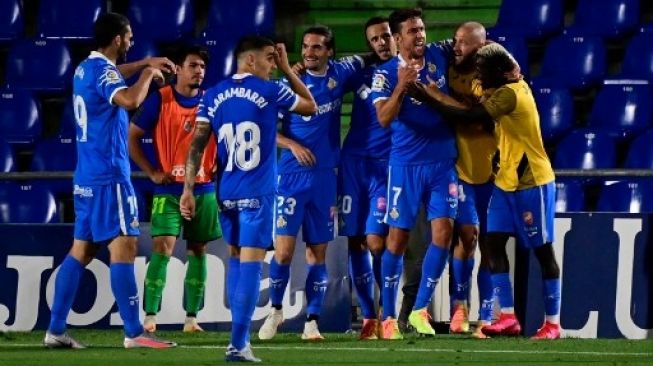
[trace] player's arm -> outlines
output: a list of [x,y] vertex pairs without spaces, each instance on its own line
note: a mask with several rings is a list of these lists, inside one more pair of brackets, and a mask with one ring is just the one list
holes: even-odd
[[299,99],[297,103],[292,111],[301,115],[311,115],[317,112],[317,105],[312,95],[306,86],[299,77],[293,70],[289,64],[286,50],[284,44],[280,43],[276,45],[276,51],[274,55],[277,66],[286,77],[292,90],[298,95]]
[[124,78],[128,78],[147,67],[152,67],[160,70],[165,73],[175,73],[175,66],[172,61],[165,57],[149,57],[141,60],[129,63],[118,65],[117,67],[120,72]]
[[163,80],[163,75],[160,70],[152,67],[146,67],[141,74],[137,82],[130,87],[121,89],[115,93],[111,101],[111,103],[122,107],[128,110],[132,110],[138,108],[145,98],[152,80]]
[[211,124],[206,121],[197,121],[194,131],[193,137],[188,154],[185,167],[185,175],[183,192],[180,198],[180,210],[183,217],[187,220],[191,220],[195,214],[195,200],[193,194],[196,176],[201,162],[201,158],[205,148],[208,143],[212,131]]
[[276,139],[278,146],[282,148],[289,149],[293,155],[298,161],[302,166],[312,166],[316,164],[316,159],[315,155],[311,151],[311,150],[305,147],[294,140],[285,136],[279,132],[277,132]]
[[387,128],[397,116],[400,110],[404,96],[406,95],[408,85],[416,80],[418,75],[416,67],[412,63],[406,66],[399,66],[397,74],[398,78],[397,83],[390,97],[386,99],[375,101],[374,105],[377,113],[377,117],[382,127]]
[[128,140],[129,153],[130,157],[142,171],[146,173],[151,180],[156,184],[167,184],[173,181],[173,176],[159,170],[154,167],[146,156],[142,148],[141,140],[145,133],[145,130],[132,122],[129,127]]

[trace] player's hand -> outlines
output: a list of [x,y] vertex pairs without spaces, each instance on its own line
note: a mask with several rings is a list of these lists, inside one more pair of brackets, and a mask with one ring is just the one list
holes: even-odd
[[146,59],[147,66],[154,68],[166,73],[175,74],[176,72],[175,64],[172,61],[165,57],[151,57]]
[[397,86],[406,89],[409,84],[418,80],[418,71],[416,66],[415,61],[411,61],[410,63],[404,66],[400,66],[398,69],[398,79]]
[[413,98],[419,101],[424,101],[429,99],[429,93],[428,86],[419,81],[415,81],[408,84],[406,88],[409,95]]
[[184,190],[180,198],[180,212],[183,218],[189,221],[194,217],[195,213],[195,198],[192,192]]
[[292,72],[298,76],[299,77],[303,75],[301,74],[304,74],[306,69],[303,63],[297,62],[292,67]]
[[174,181],[174,177],[170,174],[160,171],[155,171],[150,177],[151,181],[156,184],[159,185],[172,183]]
[[155,81],[160,87],[165,81],[165,79],[161,70],[150,66],[149,66],[143,71],[150,73],[152,76],[152,80]]
[[285,44],[281,43],[277,43],[275,47],[274,58],[276,64],[279,69],[286,74],[293,71],[292,70],[289,65],[288,55],[285,46]]
[[297,143],[292,143],[289,147],[293,155],[302,166],[312,166],[316,164],[316,158],[311,150]]

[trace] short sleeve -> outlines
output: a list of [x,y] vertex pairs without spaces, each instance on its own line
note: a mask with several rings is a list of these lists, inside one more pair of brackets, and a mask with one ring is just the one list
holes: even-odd
[[214,92],[210,89],[204,93],[199,102],[196,117],[196,122],[205,123],[210,123],[213,118],[215,113],[215,109],[208,107],[210,106],[210,102],[213,98]]
[[356,55],[352,56],[344,57],[335,62],[334,65],[340,78],[342,82],[347,83],[352,76],[363,69],[365,67],[365,63],[362,57]]
[[158,122],[161,104],[161,97],[158,91],[150,94],[139,108],[132,118],[131,122],[146,131],[152,130]]
[[493,119],[497,119],[502,116],[507,115],[515,109],[516,105],[516,93],[511,89],[507,87],[501,87],[494,92],[486,101],[482,103],[484,107]]
[[289,111],[293,111],[296,107],[299,102],[299,97],[289,86],[284,83],[278,81],[274,83],[276,90],[276,102],[280,109]]
[[391,96],[394,86],[389,74],[386,69],[377,69],[374,74],[372,79],[371,92],[371,99],[373,104],[375,104],[379,101],[387,99]]
[[108,64],[102,65],[97,76],[97,92],[104,98],[112,104],[114,104],[113,99],[115,95],[119,90],[127,88],[127,86],[122,76],[116,66],[106,63]]

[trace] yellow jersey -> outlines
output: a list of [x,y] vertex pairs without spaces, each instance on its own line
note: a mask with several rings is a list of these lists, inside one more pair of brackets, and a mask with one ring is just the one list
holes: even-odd
[[500,155],[498,172],[495,181],[496,186],[505,191],[512,191],[547,184],[555,180],[554,173],[544,147],[541,135],[539,116],[531,90],[526,82],[520,80],[516,82],[507,84],[499,88],[482,104],[487,111],[497,124],[498,147]]
[[[497,149],[497,142],[496,137],[484,130],[480,125],[456,124],[456,139],[458,151],[458,158],[456,164],[459,179],[471,184],[481,184],[489,181],[493,173],[493,165],[492,161]],[[479,80],[475,78],[475,72],[465,73],[460,73],[450,66],[448,71],[449,81],[449,89],[451,96],[460,102],[470,106],[479,103],[483,94],[483,90]]]

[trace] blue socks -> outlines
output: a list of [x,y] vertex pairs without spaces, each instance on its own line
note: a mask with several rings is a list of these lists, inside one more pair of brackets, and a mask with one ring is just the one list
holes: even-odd
[[561,292],[560,285],[560,281],[559,277],[554,279],[548,279],[543,281],[544,302],[545,308],[545,313],[547,317],[557,317],[560,313]]
[[307,265],[307,276],[305,286],[305,290],[307,302],[306,315],[320,315],[322,304],[324,299],[327,286],[327,273],[325,264],[316,264],[312,265]]
[[491,322],[493,317],[493,307],[494,303],[492,281],[490,270],[480,267],[477,276],[477,282],[478,286],[480,307],[479,308],[479,320],[483,322]]
[[231,306],[232,322],[231,343],[236,349],[241,350],[245,347],[249,338],[249,330],[252,318],[258,298],[262,263],[257,261],[252,262],[240,262],[240,274],[234,294],[233,302],[233,306]]
[[493,288],[494,296],[498,297],[499,303],[502,310],[508,309],[510,312],[514,311],[514,302],[511,281],[510,283],[509,273],[496,273],[491,275],[492,282]]
[[452,295],[454,301],[463,302],[469,301],[469,292],[471,276],[474,265],[474,259],[464,259],[452,258],[453,279],[454,291]]
[[139,312],[140,308],[137,288],[134,271],[134,263],[112,263],[110,266],[111,287],[119,309],[119,312],[124,324],[125,335],[130,338],[136,337],[143,333],[143,328],[139,318]]
[[431,243],[425,255],[422,267],[422,274],[419,288],[414,307],[412,308],[415,310],[421,309],[427,306],[431,299],[435,288],[439,280],[446,265],[448,257],[448,249],[442,248]]
[[383,320],[389,317],[396,318],[396,302],[398,291],[398,287],[403,268],[403,255],[395,255],[386,249],[382,256],[382,269],[383,285],[381,288],[383,308]]
[[272,306],[281,306],[283,302],[283,299],[290,275],[290,265],[284,265],[277,263],[276,259],[273,257],[270,264],[269,276],[270,280],[269,295]]
[[234,300],[234,295],[238,282],[240,274],[240,259],[237,257],[229,257],[229,266],[227,272],[227,298],[230,309],[232,305]]
[[372,265],[370,262],[369,253],[368,249],[363,251],[359,250],[354,251],[350,250],[349,253],[349,257],[350,271],[356,291],[363,316],[366,319],[376,319],[376,313],[374,305],[374,275],[372,271]]
[[75,298],[81,276],[84,270],[84,266],[72,256],[67,255],[61,265],[55,281],[55,285],[54,300],[51,311],[51,318],[48,330],[50,333],[58,335],[63,334],[66,330],[66,320]]

